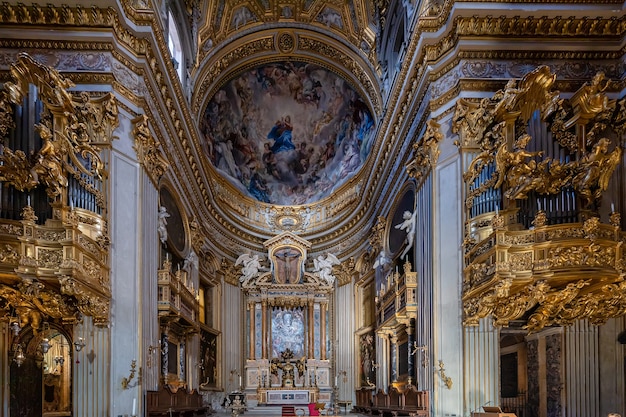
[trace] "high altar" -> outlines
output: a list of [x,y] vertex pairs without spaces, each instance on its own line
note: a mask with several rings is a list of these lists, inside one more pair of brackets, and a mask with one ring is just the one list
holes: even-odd
[[321,255],[314,260],[314,272],[308,272],[306,267],[311,267],[311,262],[307,262],[307,252],[310,248],[309,242],[292,233],[286,232],[265,242],[269,262],[267,266],[257,255],[245,254],[236,263],[242,265],[240,281],[247,308],[247,315],[245,328],[246,336],[245,390],[249,405],[292,404],[303,404],[315,402],[330,402],[332,390],[331,384],[332,352],[332,296],[335,288],[332,270],[334,256],[328,254],[325,258]]

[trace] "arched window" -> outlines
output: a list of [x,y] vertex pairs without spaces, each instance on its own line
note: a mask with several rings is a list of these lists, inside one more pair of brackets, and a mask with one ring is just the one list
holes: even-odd
[[180,80],[183,81],[183,57],[181,44],[181,40],[176,23],[176,21],[170,9],[168,12],[168,47],[171,53],[172,61],[177,72]]

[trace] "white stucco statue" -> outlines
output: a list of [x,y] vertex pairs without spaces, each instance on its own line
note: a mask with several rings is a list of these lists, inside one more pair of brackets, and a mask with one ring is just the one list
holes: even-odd
[[335,277],[332,273],[332,269],[333,265],[337,265],[341,263],[335,255],[331,253],[327,253],[326,257],[319,255],[314,261],[314,272],[317,272],[320,278],[327,282],[330,286],[335,282]]
[[249,253],[244,253],[238,257],[235,264],[236,266],[243,265],[241,269],[241,273],[240,282],[243,282],[259,274],[259,270],[261,269],[260,259],[258,255],[252,255]]
[[160,206],[158,213],[158,225],[157,229],[161,243],[166,243],[168,237],[167,230],[167,219],[170,215],[167,210],[164,206]]
[[188,255],[185,259],[184,262],[183,269],[190,272],[192,267],[196,269],[194,270],[199,270],[199,260],[197,255],[195,251],[191,250]]
[[412,213],[409,211],[405,211],[403,214],[403,222],[395,226],[395,228],[401,230],[405,230],[407,235],[405,240],[407,245],[401,255],[403,259],[412,247],[415,239],[416,225],[416,217],[417,209]]
[[381,250],[375,261],[372,268],[376,269],[380,267],[384,269],[386,265],[390,264],[391,260],[384,249],[382,250]]

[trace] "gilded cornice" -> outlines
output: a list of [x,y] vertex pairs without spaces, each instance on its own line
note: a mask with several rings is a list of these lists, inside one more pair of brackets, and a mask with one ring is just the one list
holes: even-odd
[[582,18],[557,16],[551,17],[545,16],[537,17],[531,16],[523,17],[519,16],[509,17],[501,16],[497,17],[489,16],[474,16],[470,17],[460,17],[455,20],[454,31],[457,36],[508,36],[541,37],[601,37],[605,38],[616,37],[622,37],[626,31],[626,19],[622,17],[605,18],[600,16],[593,18],[586,16]]
[[110,27],[116,19],[116,12],[111,8],[103,9],[93,6],[85,8],[79,5],[72,7],[65,5],[58,7],[52,4],[48,4],[43,7],[33,3],[30,7],[19,2],[15,5],[11,5],[4,3],[0,9],[0,23],[7,24],[25,24],[76,26],[103,27]]

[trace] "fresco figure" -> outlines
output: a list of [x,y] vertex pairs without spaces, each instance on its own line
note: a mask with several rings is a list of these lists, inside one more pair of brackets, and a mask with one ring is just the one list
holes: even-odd
[[293,128],[289,114],[280,119],[282,120],[277,121],[269,133],[267,137],[274,140],[274,144],[270,148],[272,152],[277,153],[283,151],[294,150],[295,146],[292,141],[292,134]]

